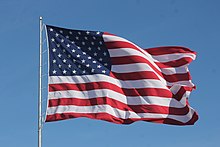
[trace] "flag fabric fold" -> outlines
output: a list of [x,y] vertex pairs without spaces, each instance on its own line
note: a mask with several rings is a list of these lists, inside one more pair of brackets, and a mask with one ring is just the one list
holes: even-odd
[[46,118],[46,122],[62,120],[73,118],[84,117],[95,119],[103,120],[119,124],[129,124],[140,120],[144,121],[177,125],[192,125],[197,121],[198,116],[195,110],[189,106],[188,99],[190,93],[195,87],[191,80],[191,77],[188,68],[189,63],[196,59],[196,53],[187,48],[174,46],[143,49],[131,42],[121,37],[109,33],[96,31],[74,30],[56,27],[47,25],[46,28],[49,47],[49,75],[48,79],[49,85],[48,104]]

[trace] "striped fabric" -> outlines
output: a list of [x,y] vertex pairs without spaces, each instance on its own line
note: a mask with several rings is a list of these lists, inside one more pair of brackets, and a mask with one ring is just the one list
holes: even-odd
[[110,57],[111,69],[109,74],[89,74],[69,76],[57,76],[49,75],[49,89],[48,104],[46,118],[46,122],[62,120],[73,118],[84,117],[95,119],[103,120],[119,124],[129,124],[139,120],[151,122],[178,125],[192,125],[197,121],[198,116],[194,109],[189,106],[188,99],[190,93],[195,87],[191,81],[191,77],[187,65],[196,58],[196,53],[187,48],[174,46],[166,47],[160,47],[147,49],[143,49],[131,42],[123,38],[107,33],[103,33],[102,36],[104,43]]

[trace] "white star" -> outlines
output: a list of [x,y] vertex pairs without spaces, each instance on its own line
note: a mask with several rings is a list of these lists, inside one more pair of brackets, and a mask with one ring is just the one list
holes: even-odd
[[85,42],[82,42],[82,45],[85,45]]
[[50,27],[50,31],[53,31],[52,27],[51,29]]
[[61,42],[64,42],[64,39],[61,39]]
[[91,69],[91,72],[94,72],[95,70],[96,69]]
[[97,68],[101,68],[101,65],[98,65]]
[[57,38],[59,35],[58,33],[55,34]]
[[104,66],[108,66],[108,64],[106,63],[104,63]]
[[85,62],[84,58],[82,61],[81,59],[82,63],[86,63]]
[[105,52],[102,54],[105,56],[108,54]]
[[101,48],[99,47],[96,49],[101,50]]
[[95,51],[94,56],[97,56],[97,53]]
[[76,59],[73,59],[74,64],[76,61]]
[[68,67],[71,68],[71,64],[68,64]]
[[99,57],[99,61],[102,61],[104,59],[100,58]]
[[69,30],[69,34],[72,34],[71,30],[70,32]]
[[69,36],[67,34],[66,38],[69,39]]
[[99,31],[95,33],[98,35],[101,33]]
[[78,68],[81,68],[81,65],[78,65]]
[[75,74],[76,74],[76,70],[73,70],[72,73]]
[[59,64],[58,67],[61,68],[63,66]]
[[57,44],[57,47],[60,47],[60,44]]
[[87,36],[90,32],[88,31],[86,32]]
[[81,35],[81,32],[78,32],[79,35]]
[[77,54],[77,58],[81,57],[79,56],[81,55]]
[[82,49],[78,46],[77,47],[78,49]]
[[64,54],[66,51],[64,48],[63,50]]
[[99,44],[102,45],[102,41],[100,41]]
[[63,59],[63,62],[66,63],[66,59]]
[[90,55],[88,58],[89,59],[91,59]]
[[106,73],[106,71],[104,70],[102,70],[102,73]]
[[78,36],[74,37],[78,40],[79,40],[79,37]]
[[53,48],[52,51],[55,52],[56,52],[56,48]]
[[83,55],[87,55],[85,54],[87,53],[83,52],[82,51]]
[[70,46],[70,44],[67,44],[68,49]]
[[56,40],[53,38],[50,40],[53,42]]
[[87,64],[86,67],[89,67],[91,65]]
[[87,49],[91,51],[91,47],[87,47],[89,48]]
[[75,52],[74,48],[73,50],[72,48],[72,52]]
[[82,73],[85,74],[86,72],[84,69]]
[[71,58],[71,56],[72,55],[68,54],[68,58]]
[[53,63],[56,63],[56,60],[54,58]]
[[93,63],[97,63],[94,59]]
[[88,39],[85,35],[84,39],[85,37],[85,40],[89,40]]
[[93,36],[93,39],[96,40],[96,38],[97,37]]
[[63,70],[63,74],[66,74],[68,72],[65,70]]
[[60,59],[62,55],[59,53],[58,56]]
[[91,42],[92,45],[94,45],[94,42]]
[[60,33],[63,33],[62,29],[61,31],[60,29]]
[[54,73],[52,74],[56,74],[57,71],[55,70],[51,71]]

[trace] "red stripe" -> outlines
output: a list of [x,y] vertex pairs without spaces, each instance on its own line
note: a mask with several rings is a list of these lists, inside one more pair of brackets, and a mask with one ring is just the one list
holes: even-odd
[[183,86],[179,89],[179,90],[174,96],[175,99],[180,101],[183,96],[184,95],[186,91]]
[[[159,79],[154,72],[150,71],[142,71],[140,72],[123,73],[119,73],[111,72],[111,77],[118,78],[116,79],[123,80],[133,80],[150,79],[156,79],[160,80]],[[187,73],[183,73],[177,74],[167,75],[163,74],[164,79],[168,82],[173,83],[171,82],[187,81],[191,80],[191,77],[188,71]]]
[[[131,56],[115,57],[111,57],[111,61],[112,65],[126,64],[137,63],[148,63],[148,61],[144,58],[140,56],[133,55]],[[159,68],[163,68],[178,67],[188,64],[192,61],[193,61],[193,59],[189,57],[185,57],[180,59],[167,62],[155,62],[155,63]]]
[[116,57],[111,57],[111,64],[114,65],[126,64],[137,63],[148,63],[147,59],[144,58],[140,56],[134,55],[130,56]]
[[168,46],[166,47],[158,47],[145,49],[145,52],[146,50],[149,54],[154,55],[162,55],[166,54],[181,53],[192,53],[196,55],[196,52],[193,51],[188,48],[184,47],[176,46]]
[[173,97],[171,92],[169,90],[157,88],[136,88],[138,89],[133,88],[129,89],[123,88],[121,88],[113,84],[106,82],[95,82],[93,83],[89,83],[71,84],[67,83],[59,84],[49,84],[49,92],[59,91],[74,90],[81,91],[85,91],[97,89],[109,89],[122,94],[126,96],[155,96],[171,98]]
[[178,121],[173,119],[169,119],[169,118],[164,120],[163,122],[164,124],[179,125],[193,125],[198,119],[198,115],[195,111],[192,117],[188,122],[184,123]]
[[149,79],[155,79],[159,80],[158,76],[152,71],[142,71],[140,72],[135,72],[125,73],[121,73],[111,72],[111,77],[114,77],[115,79],[124,80],[134,80]]
[[112,49],[125,48],[130,48],[135,49],[139,51],[140,51],[138,47],[137,47],[131,43],[123,41],[114,41],[110,42],[105,42],[105,44],[108,49]]
[[188,122],[184,123],[172,119],[166,118],[162,118],[158,119],[154,118],[142,118],[130,119],[132,118],[127,119],[123,119],[115,117],[107,113],[61,113],[63,114],[59,114],[47,115],[46,118],[46,122],[56,121],[68,119],[75,118],[84,117],[98,120],[102,120],[118,124],[129,124],[133,123],[137,121],[145,121],[150,122],[161,123],[175,125],[193,125],[198,119],[198,117],[197,113],[194,113],[192,117]]
[[50,99],[49,102],[49,106],[47,107],[66,106],[70,105],[79,106],[87,106],[104,105],[108,105],[114,108],[119,109],[125,111],[131,111],[137,113],[156,113],[161,114],[180,115],[186,115],[189,111],[189,109],[187,105],[185,107],[181,108],[176,108],[164,106],[154,105],[143,104],[141,105],[131,105],[125,104],[119,101],[112,99],[108,97],[99,97],[97,98],[87,99],[69,98]]
[[193,61],[193,59],[189,57],[185,57],[180,59],[167,62],[155,62],[156,65],[161,68],[167,68],[174,67],[178,67],[188,64]]
[[191,80],[191,76],[190,76],[189,72],[185,73],[180,73],[176,74],[168,75],[163,74],[163,76],[165,79],[167,81],[171,83],[174,82],[183,81],[187,81]]

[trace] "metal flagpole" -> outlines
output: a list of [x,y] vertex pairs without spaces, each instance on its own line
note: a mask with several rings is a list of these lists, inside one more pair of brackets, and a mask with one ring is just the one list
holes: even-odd
[[40,32],[39,35],[40,35],[39,38],[39,81],[38,96],[38,147],[42,147],[42,49],[43,45],[42,40],[43,22],[42,18],[40,15],[39,22],[40,27],[39,25]]

